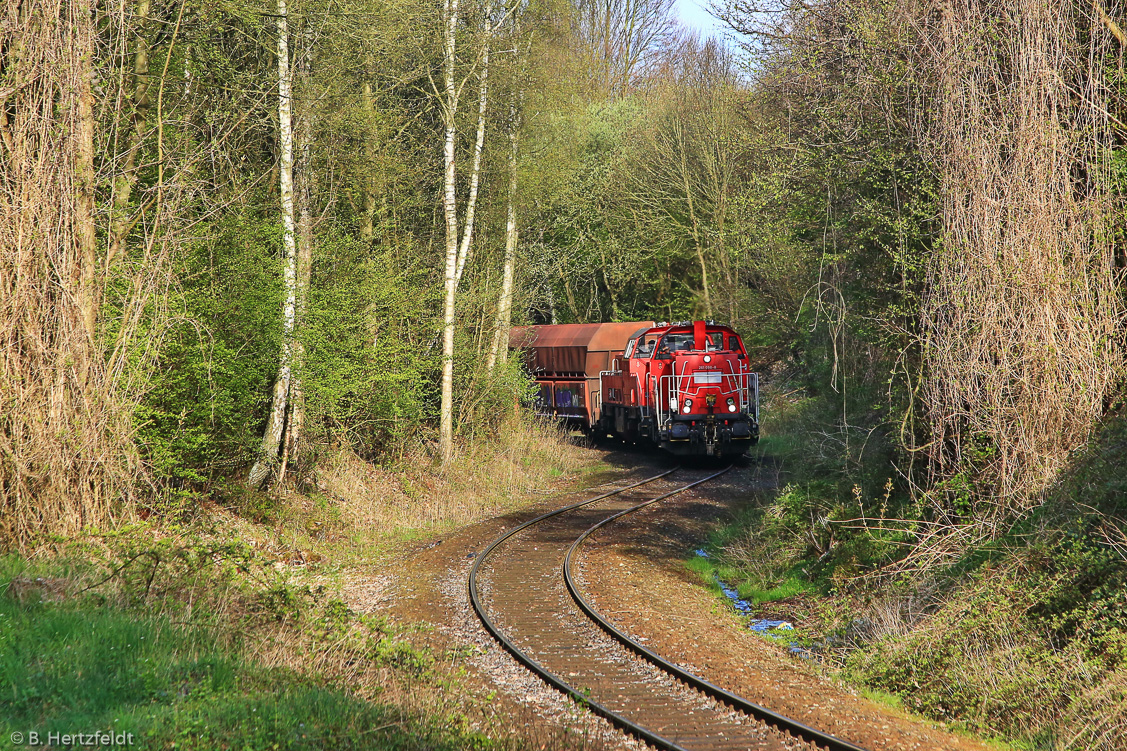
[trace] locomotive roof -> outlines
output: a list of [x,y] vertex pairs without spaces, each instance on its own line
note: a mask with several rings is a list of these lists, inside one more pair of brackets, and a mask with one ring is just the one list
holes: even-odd
[[[681,332],[690,333],[694,331],[694,321],[684,321],[672,323],[662,322],[636,332],[630,338],[632,339],[644,335],[662,336],[671,332]],[[706,329],[714,331],[718,330],[735,334],[735,330],[729,326],[725,324],[716,323],[711,321],[705,321]]]

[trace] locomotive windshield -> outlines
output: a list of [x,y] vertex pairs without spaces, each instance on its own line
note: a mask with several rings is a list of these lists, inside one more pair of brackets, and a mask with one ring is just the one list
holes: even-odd
[[673,352],[691,350],[693,349],[693,335],[690,333],[672,333],[665,336],[659,346],[659,350]]
[[[657,350],[664,352],[694,351],[694,335],[690,332],[668,333],[662,340]],[[705,335],[705,351],[715,351],[724,349],[724,336],[722,332],[710,332]]]

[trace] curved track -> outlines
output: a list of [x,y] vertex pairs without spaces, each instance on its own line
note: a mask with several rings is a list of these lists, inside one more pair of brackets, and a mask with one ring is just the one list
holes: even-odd
[[469,590],[472,605],[485,626],[511,654],[549,683],[621,728],[659,748],[680,751],[823,748],[833,751],[864,751],[857,746],[825,734],[740,698],[672,664],[617,630],[591,607],[576,585],[569,568],[583,540],[592,532],[632,512],[722,475],[728,469],[711,473],[679,471],[690,476],[682,483],[670,480],[670,471],[535,518],[502,535],[483,551],[470,571]]

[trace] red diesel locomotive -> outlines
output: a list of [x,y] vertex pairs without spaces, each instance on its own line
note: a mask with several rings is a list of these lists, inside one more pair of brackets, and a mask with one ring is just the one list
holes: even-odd
[[633,442],[650,443],[678,455],[737,456],[758,441],[758,376],[748,370],[746,352],[738,335],[731,328],[708,321],[669,323],[645,322],[598,324],[569,324],[519,327],[512,330],[509,347],[524,350],[526,364],[540,387],[535,407],[538,414],[558,417],[598,438],[611,434]]

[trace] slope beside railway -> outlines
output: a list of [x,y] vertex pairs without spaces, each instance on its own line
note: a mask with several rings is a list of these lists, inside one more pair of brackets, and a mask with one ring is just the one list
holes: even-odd
[[[539,456],[538,473],[499,489],[500,465],[492,465],[479,482],[444,489],[422,474],[412,476],[421,494],[471,492],[478,505],[458,524],[421,524],[376,542],[372,530],[309,505],[303,515],[267,517],[256,525],[216,507],[211,531],[168,530],[157,537],[99,540],[112,579],[35,564],[6,570],[5,613],[0,630],[26,662],[6,661],[17,698],[2,700],[11,734],[52,724],[107,724],[134,730],[154,747],[207,748],[242,742],[284,748],[599,749],[644,747],[563,697],[509,657],[482,628],[468,606],[465,575],[490,540],[525,519],[671,466],[658,456],[619,447],[592,450],[573,447],[554,457]],[[872,749],[948,748],[968,751],[983,747],[868,701],[743,629],[737,616],[685,572],[682,559],[766,482],[755,463],[743,463],[714,487],[694,490],[644,511],[635,520],[592,537],[577,562],[577,580],[607,617],[674,661],[757,702]],[[370,477],[366,486],[353,478],[352,506],[391,490]],[[64,639],[28,628],[16,643],[11,636],[31,622],[72,635]],[[79,664],[84,678],[76,684],[65,676],[68,665]],[[407,506],[413,499],[399,489],[388,505]],[[317,501],[332,508],[338,484]],[[222,536],[224,524],[247,543]],[[487,498],[489,484],[509,498]],[[63,715],[56,710],[69,701],[76,709]],[[95,690],[110,681],[114,691]]]

